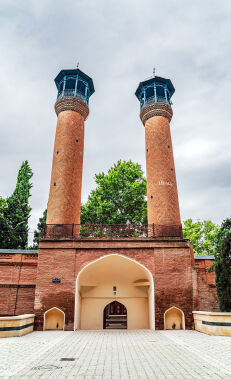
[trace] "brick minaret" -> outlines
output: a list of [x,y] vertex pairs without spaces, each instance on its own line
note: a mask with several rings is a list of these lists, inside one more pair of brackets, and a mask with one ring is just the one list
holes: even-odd
[[176,179],[170,129],[170,123],[172,116],[172,111],[170,99],[175,90],[170,80],[168,80],[154,75],[140,83],[135,94],[140,102],[141,109],[140,116],[141,120],[145,127],[146,161],[147,187],[148,221],[149,224],[154,224],[155,228],[155,235],[163,236],[168,235],[177,236],[181,237],[181,223]]
[[58,117],[57,124],[53,156],[53,160],[50,189],[47,216],[47,225],[52,224],[80,224],[81,193],[82,179],[82,173],[84,146],[84,122],[89,114],[89,110],[88,106],[89,98],[94,92],[93,80],[77,68],[72,70],[62,70],[55,79],[58,92],[57,100],[55,104],[55,110]]

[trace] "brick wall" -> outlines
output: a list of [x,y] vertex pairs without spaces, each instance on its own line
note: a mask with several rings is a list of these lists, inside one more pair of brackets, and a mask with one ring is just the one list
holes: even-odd
[[[154,279],[155,285],[155,297],[156,329],[163,329],[164,325],[164,312],[172,306],[180,307],[185,314],[186,328],[190,328],[192,324],[193,292],[193,279],[192,256],[191,245],[186,241],[180,240],[174,239],[149,240],[151,239],[117,240],[103,240],[97,239],[85,240],[66,240],[54,241],[44,240],[40,241],[39,259],[35,301],[36,325],[38,329],[41,329],[43,324],[43,315],[45,311],[55,306],[63,310],[66,316],[66,330],[73,330],[74,320],[75,283],[78,272],[88,263],[104,255],[117,253],[131,258],[142,264],[149,269]],[[56,277],[61,279],[61,283],[52,283],[52,278]]]
[[[75,285],[77,274],[86,264],[104,255],[117,253],[133,259],[147,267],[153,276],[155,285],[155,301],[156,329],[163,329],[164,323],[164,312],[173,305],[181,309],[185,312],[186,328],[190,328],[192,323],[192,310],[219,311],[215,283],[215,274],[207,272],[206,268],[210,266],[212,260],[206,259],[193,259],[191,245],[187,241],[170,239],[116,240],[106,240],[94,240],[58,241],[42,241],[40,245],[39,266],[37,274],[37,254],[0,254],[0,316],[34,312],[34,306],[37,317],[37,329],[43,329],[43,315],[45,311],[55,306],[62,309],[65,313],[66,319],[66,330],[73,330],[74,320]],[[52,283],[52,278],[60,278],[62,283]],[[35,297],[35,285],[37,280],[37,288]]]
[[34,300],[35,286],[37,271],[37,254],[11,253],[0,253],[0,315],[18,315],[24,313],[33,313],[34,307]]
[[197,274],[198,297],[198,306],[197,310],[204,311],[219,311],[218,301],[216,292],[215,281],[215,272],[208,273],[207,269],[213,261],[212,259],[195,259],[195,266]]

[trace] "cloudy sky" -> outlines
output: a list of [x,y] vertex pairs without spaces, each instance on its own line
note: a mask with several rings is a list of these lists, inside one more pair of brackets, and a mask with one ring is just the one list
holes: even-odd
[[230,0],[81,0],[0,0],[0,76],[1,80],[0,91],[0,196],[9,196],[14,189],[18,170],[23,160],[28,160],[34,172],[31,202],[32,210],[30,226],[32,232],[46,206],[48,198],[53,146],[56,126],[54,107],[57,92],[53,79],[62,68],[74,68],[80,61],[80,69],[93,78],[96,91],[90,100],[90,115],[86,123],[82,201],[86,201],[90,190],[94,188],[94,174],[108,169],[119,159],[138,161],[145,171],[144,128],[139,118],[139,105],[134,93],[139,82],[151,75],[154,66],[158,75],[171,79],[176,89],[172,99],[174,114],[171,125],[182,220],[189,218],[198,219],[210,219],[218,224],[231,214],[230,200],[231,188],[231,125],[230,121],[231,95],[231,4]]

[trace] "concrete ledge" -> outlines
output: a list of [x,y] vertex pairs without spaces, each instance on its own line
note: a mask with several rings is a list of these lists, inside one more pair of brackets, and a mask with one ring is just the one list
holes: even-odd
[[224,336],[231,336],[231,312],[215,312],[197,311],[193,311],[194,322],[195,326],[195,330],[204,333],[211,335]]
[[25,315],[13,316],[8,316],[0,317],[0,338],[21,336],[29,333],[33,331],[34,325],[34,321],[35,315],[33,314],[23,314]]

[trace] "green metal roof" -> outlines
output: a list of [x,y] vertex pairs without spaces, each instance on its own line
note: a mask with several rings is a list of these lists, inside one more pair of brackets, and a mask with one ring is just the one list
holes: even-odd
[[0,254],[5,254],[3,253],[12,254],[38,254],[38,250],[30,250],[14,249],[0,249]]
[[84,73],[84,72],[77,68],[78,69],[65,69],[61,70],[54,80],[57,87],[58,88],[59,81],[60,82],[63,78],[64,76],[69,75],[78,75],[81,77],[88,83],[89,87],[90,95],[92,95],[95,91],[93,81],[89,76]]
[[199,260],[207,259],[210,260],[215,260],[215,257],[213,256],[203,255],[205,256],[199,256],[195,255],[194,258],[194,259]]

